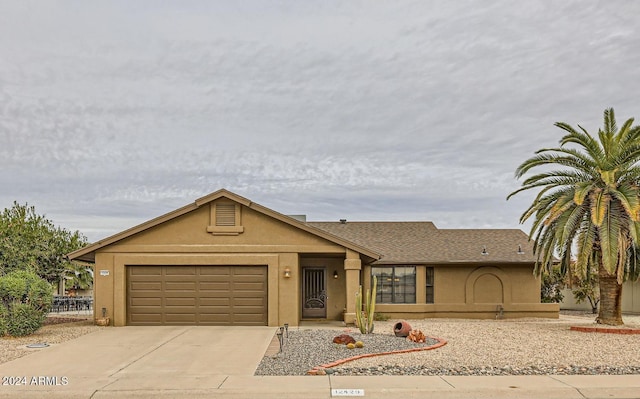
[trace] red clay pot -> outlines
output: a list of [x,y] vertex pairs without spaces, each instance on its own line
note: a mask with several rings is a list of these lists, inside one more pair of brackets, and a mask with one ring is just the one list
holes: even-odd
[[412,327],[405,321],[404,320],[397,322],[394,326],[394,332],[397,337],[407,337],[412,329]]

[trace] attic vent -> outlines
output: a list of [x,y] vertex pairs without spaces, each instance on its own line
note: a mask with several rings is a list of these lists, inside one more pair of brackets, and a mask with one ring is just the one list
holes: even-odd
[[235,226],[236,224],[235,216],[236,216],[235,208],[235,204],[216,204],[215,226]]

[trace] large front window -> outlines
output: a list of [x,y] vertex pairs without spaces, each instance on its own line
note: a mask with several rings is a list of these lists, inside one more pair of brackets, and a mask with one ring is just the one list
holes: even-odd
[[416,303],[416,266],[386,266],[382,267],[377,266],[372,268],[372,276],[376,276],[378,286],[376,300],[379,303]]

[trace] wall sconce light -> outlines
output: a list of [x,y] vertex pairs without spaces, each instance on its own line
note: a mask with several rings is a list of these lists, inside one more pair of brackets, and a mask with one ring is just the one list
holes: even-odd
[[337,270],[334,270],[333,274],[333,278],[336,279],[338,279],[338,274]]
[[289,267],[286,267],[284,270],[284,277],[286,278],[290,278],[291,276],[291,271]]

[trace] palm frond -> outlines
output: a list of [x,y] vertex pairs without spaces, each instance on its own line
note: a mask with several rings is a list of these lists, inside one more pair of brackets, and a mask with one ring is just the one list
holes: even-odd
[[607,213],[610,197],[603,189],[599,189],[591,192],[590,197],[591,213],[591,217],[592,221],[596,226],[600,227],[604,220]]
[[590,220],[586,220],[579,233],[577,246],[578,252],[575,268],[576,274],[582,278],[585,278],[588,274],[590,261],[594,248],[593,249],[595,238],[595,228]]
[[616,133],[617,131],[617,127],[615,117],[614,109],[613,108],[609,108],[604,110],[604,133],[608,135],[612,135]]
[[568,132],[570,134],[565,135],[560,141],[561,146],[571,143],[576,144],[584,148],[591,158],[595,160],[603,159],[604,155],[603,151],[600,145],[582,126],[578,125],[583,132],[576,131],[572,126],[563,122],[558,122],[554,125]]
[[613,198],[615,198],[622,206],[627,215],[632,221],[636,222],[640,221],[640,190],[637,186],[633,186],[627,183],[625,183],[620,185],[617,189],[611,189],[609,190]]
[[606,206],[604,212],[604,216],[601,223],[598,227],[602,256],[602,265],[607,272],[613,275],[616,274],[616,270],[618,265],[619,253],[618,242],[619,244],[620,226],[620,221],[614,213],[613,206]]
[[574,194],[574,202],[578,205],[582,205],[585,199],[588,195],[595,187],[594,183],[591,181],[587,181],[576,184]]

